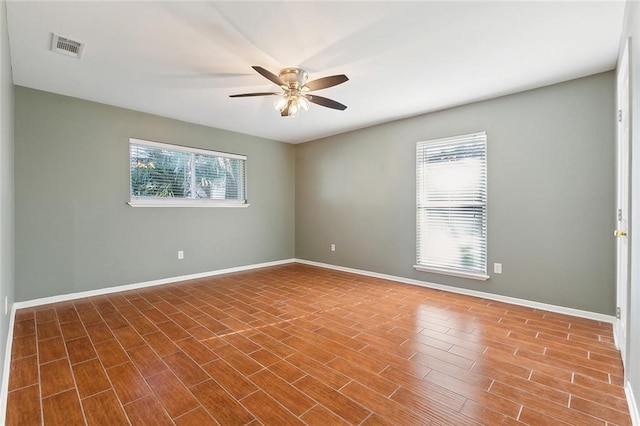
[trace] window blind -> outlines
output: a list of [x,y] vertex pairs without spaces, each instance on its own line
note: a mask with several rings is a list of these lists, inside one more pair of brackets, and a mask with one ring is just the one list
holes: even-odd
[[487,178],[486,155],[486,132],[417,143],[417,265],[436,271],[475,274],[486,277],[487,249]]
[[169,206],[173,201],[182,200],[204,203],[246,203],[245,166],[246,156],[198,149],[134,139],[130,139],[130,166],[131,200],[155,200],[161,202],[165,201]]

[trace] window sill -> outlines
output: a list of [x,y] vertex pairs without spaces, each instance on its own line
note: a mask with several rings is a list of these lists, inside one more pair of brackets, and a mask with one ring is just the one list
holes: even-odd
[[419,265],[414,265],[414,269],[418,271],[434,273],[438,274],[458,277],[484,281],[488,280],[490,278],[488,275],[476,273],[449,270],[433,268],[428,267]]
[[222,202],[201,201],[193,200],[178,200],[172,199],[170,200],[130,200],[127,204],[132,207],[193,207],[220,208],[218,207],[227,208],[246,208],[251,205],[248,203]]

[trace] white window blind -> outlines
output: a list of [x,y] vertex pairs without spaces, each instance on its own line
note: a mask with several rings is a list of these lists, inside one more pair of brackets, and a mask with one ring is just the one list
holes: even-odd
[[132,205],[198,205],[207,206],[230,205],[246,204],[246,189],[245,168],[246,156],[212,151],[134,139],[130,139],[130,192]]
[[417,262],[416,269],[426,271],[479,279],[487,279],[487,191],[486,132],[417,143]]

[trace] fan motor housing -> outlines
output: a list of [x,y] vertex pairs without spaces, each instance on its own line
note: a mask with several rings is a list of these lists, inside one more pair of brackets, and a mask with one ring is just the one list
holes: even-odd
[[282,69],[279,74],[280,79],[284,82],[291,88],[300,88],[306,83],[308,76],[307,72],[300,68],[291,67]]

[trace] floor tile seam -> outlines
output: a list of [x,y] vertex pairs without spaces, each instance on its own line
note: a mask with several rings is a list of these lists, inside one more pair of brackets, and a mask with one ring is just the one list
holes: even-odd
[[610,347],[615,347],[614,342],[604,341],[603,342],[602,338],[613,340],[613,337],[609,338],[610,337],[600,335],[598,339],[591,338],[582,336],[578,334],[573,333],[569,333],[568,339],[573,341],[580,342],[589,344],[605,346]]
[[[585,346],[589,347],[589,351],[593,353],[615,359],[617,357],[609,355],[612,353],[617,353],[617,350],[612,348],[606,347],[598,347],[599,342],[594,342],[588,343],[587,342],[566,340],[573,343],[566,344],[564,339],[563,339],[556,342],[556,344],[579,350],[588,350],[583,348]],[[552,338],[546,336],[550,335],[543,336],[539,336],[535,339],[545,342],[554,342]]]
[[[37,356],[36,355],[35,351],[34,353],[17,357],[13,356],[13,354],[11,354],[11,360],[12,362],[15,361],[30,357],[35,356]],[[36,344],[36,352],[37,350],[37,342]]]
[[[59,395],[70,391],[74,391],[76,394],[77,396],[77,389],[76,386],[65,389],[64,389],[49,395],[41,398],[41,401],[43,401]],[[80,402],[81,400],[78,396],[78,401]]]
[[[610,405],[606,405],[596,401],[594,401],[582,396],[572,394],[570,399],[568,408],[570,408],[574,409],[578,411],[582,411],[575,408],[570,405],[573,400],[573,398],[578,398],[582,400],[587,401],[591,404],[592,404],[615,411],[623,415],[629,415],[629,413],[628,409],[624,411],[621,411],[616,408],[615,407]],[[626,400],[621,400],[624,401],[626,406]],[[611,396],[614,397],[615,399],[615,396]]]
[[[200,385],[204,383],[209,380],[211,380],[217,384],[225,393],[246,411],[251,414],[252,417],[257,420],[257,417],[246,407],[240,401],[240,400],[230,393],[225,387],[212,377],[211,376],[206,380],[189,388],[183,383],[183,385],[190,393],[207,414],[208,413],[217,423],[221,424],[220,423],[213,412],[210,411],[203,405],[198,397],[193,393],[191,389]],[[255,391],[251,392],[251,394],[254,394],[260,390],[258,387]],[[181,382],[182,382],[180,378],[176,376]]]
[[[40,410],[40,420],[44,425],[44,408],[43,399],[42,382],[42,378],[40,366],[40,354],[38,342],[37,329],[37,324],[35,323],[35,319],[36,315],[34,310],[34,330],[36,342],[36,358],[38,394],[38,402]],[[71,366],[69,363],[69,368],[71,371]],[[84,412],[82,409],[83,413],[83,419],[84,417]],[[65,346],[65,352],[66,350],[66,344]],[[75,386],[75,380],[74,383]]]
[[[431,358],[434,358],[440,361],[462,369],[470,371],[476,361],[466,358],[462,356],[435,348],[441,352],[423,352],[418,349],[414,355],[408,360],[411,360],[416,355],[420,355],[427,356]],[[448,359],[444,359],[438,356],[444,355],[442,354],[452,355],[462,359],[466,361],[470,361],[471,365],[466,368],[461,365],[458,365],[449,361]]]
[[328,409],[318,402],[312,399],[311,400],[316,403],[301,414],[298,416],[297,416],[303,423],[308,424],[307,422],[302,419],[302,418],[317,407],[320,407],[325,409],[329,411]]
[[[597,391],[597,392],[602,393],[606,395],[610,395],[619,399],[624,399],[626,402],[626,397],[618,397],[609,392],[612,392],[619,391],[621,395],[624,395],[624,388],[620,385],[613,384],[601,382],[601,384],[603,384],[608,387],[612,387],[614,389],[611,389],[606,392]],[[575,381],[571,383],[576,385]],[[589,379],[594,380],[596,379],[592,379],[587,377]],[[582,376],[585,377],[587,376]]]
[[[588,368],[591,370],[598,371],[603,373],[612,374],[616,376],[622,376],[614,372],[623,372],[623,366],[618,366],[612,365],[611,368],[616,371],[609,370],[605,370],[597,367],[602,367],[601,363],[602,364],[606,364],[603,362],[591,360],[594,362],[598,362],[598,366],[593,366],[593,364],[589,364],[588,366],[581,365],[573,361],[567,360],[565,361],[583,367]],[[558,360],[564,360],[558,356],[550,355],[546,353],[542,355]],[[585,361],[589,361],[587,358]]]
[[[125,407],[126,407],[144,399],[149,398],[153,398],[162,407],[163,411],[167,412],[166,411],[162,405],[158,400],[149,385],[147,384],[150,393],[148,393],[145,395],[128,402],[126,404],[121,401],[117,395],[114,388],[114,394],[116,394],[116,397],[117,401],[122,408],[125,413],[126,413],[127,417],[130,421],[130,423],[134,423],[129,419],[129,415]],[[171,418],[170,416],[167,417]]]
[[[97,359],[111,388],[102,392],[112,391],[127,421],[131,424],[128,414],[124,408],[124,405],[115,389],[112,381],[95,345],[96,345],[90,335],[87,329],[87,326],[82,319],[76,309],[79,317],[89,341],[96,356],[96,358],[84,361],[86,362]],[[97,309],[93,303],[91,303],[106,326],[109,330],[115,341],[121,348],[133,366],[137,369],[129,355],[106,322],[101,312]],[[84,398],[80,398],[80,394],[74,370],[71,364],[70,358],[68,358],[75,387],[79,399],[81,403],[85,424],[88,424],[82,403],[82,401],[87,399],[90,395]],[[123,317],[130,327],[131,326],[127,318]],[[65,343],[65,348],[68,356],[68,350]],[[91,396],[94,396],[101,393],[101,391]],[[75,365],[82,364],[80,363],[76,363]]]
[[23,390],[27,388],[32,386],[39,385],[39,381],[40,383],[39,379],[38,381],[18,387],[12,389],[7,393],[14,393],[12,392]]
[[462,410],[467,401],[470,401],[486,409],[496,413],[500,415],[509,419],[519,421],[519,417],[523,409],[523,405],[520,405],[519,410],[515,417],[506,413],[502,412],[495,408],[486,406],[486,405],[478,402],[468,397],[463,405],[460,409],[459,414],[460,414],[473,421],[477,420],[466,413],[462,412]]
[[[614,395],[610,393],[601,391],[596,389],[589,388],[572,382],[567,382],[571,387],[575,387],[586,390],[584,391],[591,394],[596,394],[608,397],[608,398],[612,398],[621,402],[627,403],[625,398]],[[588,398],[588,397],[577,394],[574,392],[567,392],[571,395],[597,403],[596,401]],[[557,389],[552,387],[538,381],[529,379],[533,382],[544,385],[553,389]]]
[[[571,326],[575,326],[583,328],[592,328],[607,331],[612,330],[612,324],[596,320],[592,320],[587,318],[569,317],[567,321]],[[594,323],[593,326],[586,324],[587,323]],[[561,315],[560,313],[555,315]]]
[[[334,389],[334,388],[322,382],[322,380],[310,374],[305,375],[291,384],[292,386],[303,379],[308,376],[320,382],[325,386],[335,392],[339,393],[343,397],[347,399],[358,406],[369,412],[369,413],[365,418],[369,417],[373,413],[373,409],[368,408],[362,404],[346,395],[340,391],[355,380],[351,379],[350,378],[349,382],[342,386],[338,389]],[[315,398],[300,389],[296,386],[299,392],[303,393],[310,399],[329,411],[341,419],[348,423],[349,421],[329,407],[316,400]]]
[[[426,424],[431,424],[436,425],[434,418],[426,413],[415,408],[404,404],[394,399],[393,400],[392,396],[386,398],[389,402],[402,408],[402,412],[407,412],[427,422]],[[458,411],[452,409],[432,399],[429,399],[429,404],[435,404],[439,406],[438,409],[432,410],[436,413],[440,413],[442,409],[445,412],[450,411],[457,413]],[[380,417],[384,419],[385,416],[373,408],[365,408]],[[414,394],[417,394],[409,389],[400,386],[398,390],[403,389]],[[365,386],[359,383],[360,385]],[[393,393],[395,394],[397,391]],[[465,397],[461,395],[463,398]]]
[[[356,366],[362,368],[366,373],[370,374],[383,381],[392,383],[396,386],[400,386],[391,380],[381,375],[387,369],[392,365],[387,364],[379,371],[370,370],[365,367],[361,367],[356,364]],[[347,374],[340,371],[332,367],[329,363],[334,361],[338,358],[348,363],[355,364],[355,363],[349,360],[338,355],[334,359],[325,364],[329,368],[330,368],[337,373],[356,381],[360,384],[364,386],[368,387],[372,390],[377,392],[384,396],[383,394],[359,381],[357,378],[349,376]],[[398,389],[396,388],[392,394]],[[347,385],[341,386],[343,387]]]
[[[594,359],[591,357],[597,357],[595,358],[601,357],[610,359],[609,363],[610,362],[615,363],[622,360],[616,357],[612,357],[607,355],[600,354],[597,352],[590,350],[588,352],[589,354],[589,358],[587,359]],[[608,363],[605,361],[599,361],[599,362]],[[598,361],[596,358],[595,361]]]
[[[508,417],[514,417],[509,414],[503,411],[499,411],[499,409],[488,406],[476,395],[490,395],[497,398],[503,399],[507,401],[511,402],[517,405],[522,405],[521,403],[514,401],[508,399],[500,395],[491,392],[491,389],[496,380],[491,379],[491,383],[486,389],[482,389],[473,393],[466,394],[462,394],[455,390],[439,384],[435,382],[430,382],[462,397],[467,401],[471,401],[481,406],[489,408],[494,411],[498,411],[499,413],[503,414]],[[404,388],[414,393],[418,392],[411,389]]]
[[[597,417],[592,414],[583,412],[572,407],[562,405],[554,401],[546,399],[545,402],[547,404],[558,407],[564,411],[565,410],[574,411],[587,416],[606,423],[607,421],[604,419]],[[540,412],[540,411],[530,406],[523,402],[518,401],[514,399],[509,399],[514,397],[512,396],[505,396],[492,393],[494,395],[503,398],[520,405],[525,406],[533,411]],[[534,398],[532,399],[540,399],[539,396],[530,392],[525,390],[520,391],[529,395],[526,395]],[[541,414],[544,414],[557,420],[566,423],[561,419],[555,417],[547,412]],[[510,387],[514,387],[501,381],[497,382]]]
[[[582,415],[586,415],[593,418],[605,423],[607,425],[614,424],[602,417],[598,417],[592,413],[586,412],[580,409],[571,406],[567,409],[572,410],[581,413]],[[607,408],[612,409],[617,412],[623,415],[624,416],[629,416],[630,420],[630,416],[628,412],[624,412],[624,413],[618,411],[610,407],[604,407]]]
[[[364,349],[364,347],[357,350],[348,347],[336,341],[326,337],[322,336],[322,337],[327,339],[336,344],[341,346],[344,349],[348,351],[352,351],[357,354],[365,356],[366,355],[360,353],[360,350]],[[295,336],[307,343],[312,345],[317,346],[321,349],[325,349],[320,345],[316,344],[312,342],[312,336],[307,336],[303,337],[299,334],[295,335]],[[338,354],[334,353],[333,350],[330,351],[326,351],[335,356],[322,364],[326,365],[339,357],[347,360],[346,358],[342,357]],[[365,347],[370,345],[367,344]]]
[[[167,320],[169,321],[164,321],[159,324],[161,324],[168,323],[166,322],[171,322],[185,332],[189,334],[189,335],[181,339],[174,339],[161,329],[159,327],[159,331],[163,333],[167,338],[175,344],[176,342],[184,340],[193,336],[189,332],[174,321],[171,319]],[[139,334],[135,329],[134,327],[134,331]]]
[[[393,383],[396,385],[396,389],[387,396],[372,388],[368,385],[360,381],[356,378],[350,378],[350,382],[341,387],[339,391],[340,391],[351,383],[354,382],[358,383],[361,386],[366,388],[382,397],[392,401],[402,406],[405,406],[392,398],[401,388],[412,393],[418,395],[417,391],[410,389],[406,387],[401,384]],[[455,391],[439,385],[439,384],[432,382],[431,383],[440,387],[445,391],[453,393],[461,397],[466,401],[469,398]],[[430,402],[440,405],[448,410],[452,410],[452,409],[437,401],[433,399],[428,398]],[[382,378],[391,381],[391,380],[384,377],[380,376]],[[462,402],[460,409],[462,408],[463,403]]]
[[586,339],[588,339],[594,342],[603,342],[602,338],[606,339],[613,338],[613,335],[609,336],[601,333],[595,334],[584,332],[585,333],[581,332],[571,331],[574,329],[570,329],[568,333],[569,337],[571,336],[575,336],[579,338]]
[[[181,418],[186,416],[189,414],[201,409],[215,421],[217,425],[221,424],[214,418],[210,416],[208,411],[200,404],[196,407],[184,413],[177,417],[173,418],[169,414],[166,410],[164,406],[156,398],[156,400],[163,410],[167,415],[171,422],[175,425],[177,421]],[[155,399],[155,394],[154,397]]]
[[358,422],[358,426],[360,426],[364,425],[367,421],[368,420],[374,416],[378,416],[377,414],[372,411],[371,411],[368,416],[363,419],[359,424]]
[[[175,379],[179,381],[181,385],[197,403],[199,408],[201,408],[213,418],[217,421],[216,417],[203,405],[198,397],[192,392],[192,388],[198,386],[207,381],[207,380],[194,385],[192,387],[188,387],[175,373],[169,366],[165,363],[167,370],[160,371],[155,374],[148,377],[145,377],[141,374],[147,385],[150,389],[153,395],[158,401],[165,411],[169,414],[154,389],[150,384],[148,380],[152,377],[163,373],[167,371],[174,376]],[[184,413],[174,418],[170,414],[169,417],[175,424],[174,420],[186,413]],[[211,376],[210,379],[215,381]],[[158,358],[162,360],[162,356]],[[210,374],[205,371],[208,375]]]
[[[610,384],[610,383],[600,380],[595,377],[582,373],[578,371],[571,370],[557,365],[545,363],[537,360],[525,357],[521,357],[520,361],[527,361],[526,366],[523,366],[522,363],[517,363],[515,358],[512,363],[512,361],[500,360],[502,361],[495,360],[493,361],[499,362],[506,363],[512,366],[521,367],[531,370],[534,370],[546,374],[548,374],[543,371],[549,367],[556,370],[560,370],[569,373],[575,373],[598,381],[604,383]],[[514,358],[518,356],[517,353],[511,354]],[[541,364],[544,367],[540,368]],[[483,361],[479,361],[480,364]],[[607,374],[607,372],[601,372]]]
[[[571,392],[568,392],[533,380],[520,377],[520,378],[534,383],[539,386],[542,386],[549,389],[562,394],[566,394],[569,400],[571,396]],[[492,382],[489,387],[486,391],[489,392],[495,381],[496,382],[513,387],[513,385],[507,383],[503,380],[497,378],[491,377],[481,373],[472,372],[476,374],[490,379]],[[504,372],[504,373],[517,379],[520,376],[516,376],[508,372]],[[539,398],[555,402],[553,399],[549,399],[542,396],[538,395]],[[531,370],[530,377],[533,372],[535,370]]]
[[[83,398],[82,397],[79,399],[83,400],[98,394],[105,392],[109,390],[113,390],[115,394],[115,389],[111,380],[107,373],[107,370],[102,363],[99,357],[90,359],[74,364],[71,368],[72,377],[74,378],[75,387],[78,391],[79,395],[79,387],[78,387],[75,373],[73,369],[74,366],[77,367],[81,364],[85,364],[96,360],[99,362],[105,377],[109,383],[109,389],[104,389],[100,391],[93,394],[88,395]],[[94,350],[95,352],[95,347]],[[116,396],[117,398],[117,393]]]
[[[288,412],[294,417],[299,419],[302,415],[298,415],[294,413],[287,407],[279,401],[274,398],[270,393],[266,391],[263,387],[252,381],[252,385],[256,386],[256,390],[245,396],[240,399],[235,400],[242,405],[242,407],[253,415],[255,419],[260,419],[242,402],[251,396],[261,392],[271,399],[275,403]],[[309,396],[298,390],[302,394],[308,398],[318,406],[319,402]],[[309,410],[308,408],[305,412]]]
[[[571,334],[568,329],[566,331],[562,330],[557,330],[555,329],[536,326],[526,327],[516,325],[511,323],[507,324],[507,323],[498,322],[494,324],[504,325],[506,329],[507,327],[512,332],[520,333],[525,333],[534,331],[538,333],[541,333],[546,335],[553,336],[552,332],[561,332],[566,333],[567,336],[565,340],[569,341],[569,337]],[[575,334],[578,336],[586,339],[590,338],[582,336]],[[590,339],[594,342],[597,342],[597,339]]]
[[[572,365],[566,366],[562,366],[559,364],[543,362],[524,356],[522,358],[538,363],[539,363],[565,371],[584,375],[585,376],[590,377],[596,380],[603,381],[596,377],[586,372],[587,371],[612,375],[615,377],[622,377],[609,371],[601,370],[591,367],[587,367],[580,364],[575,363],[571,361],[564,360],[560,358],[555,357],[544,354],[542,356],[550,358],[554,361],[561,361]],[[524,352],[531,352],[525,349]],[[519,350],[520,353],[524,350]],[[578,367],[577,369],[574,367]]]
[[521,417],[524,406],[524,405],[521,404],[517,415],[516,420],[520,421],[520,417]]
[[131,364],[136,370],[140,375],[140,376],[144,378],[142,374],[137,368],[134,362],[129,358],[128,353],[124,351],[127,356],[130,360],[108,367],[109,368],[104,367],[104,370],[108,377],[109,370],[112,370],[118,367],[122,366],[126,364]]
[[[207,376],[207,378],[191,385],[188,387],[194,387],[207,381],[213,379],[213,377],[205,370],[202,367],[196,363],[196,365],[199,369],[201,371]],[[179,378],[177,373],[170,365],[165,362],[165,365],[167,365],[169,369],[173,372],[175,376]],[[176,353],[168,355],[166,356],[170,356],[175,354],[179,352],[176,352]],[[188,357],[187,353],[184,355]]]

